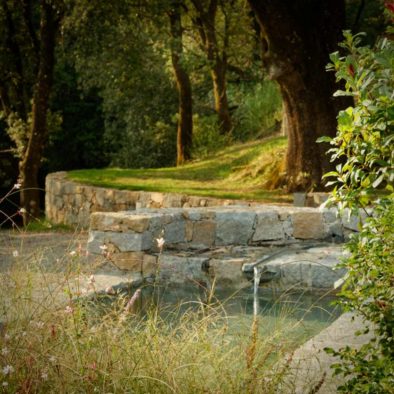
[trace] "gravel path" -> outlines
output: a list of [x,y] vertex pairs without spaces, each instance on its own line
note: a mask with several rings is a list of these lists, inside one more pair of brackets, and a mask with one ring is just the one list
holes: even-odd
[[48,268],[55,263],[55,262],[79,247],[79,244],[85,250],[88,235],[87,232],[71,233],[73,232],[44,232],[42,233],[10,231],[4,230],[0,232],[0,273],[8,270],[16,261],[29,262],[34,262],[38,260],[44,263]]

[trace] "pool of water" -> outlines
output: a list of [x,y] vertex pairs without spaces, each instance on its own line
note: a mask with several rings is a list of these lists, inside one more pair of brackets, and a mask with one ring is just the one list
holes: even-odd
[[[284,293],[278,293],[266,288],[260,288],[254,297],[253,285],[239,290],[234,290],[230,288],[208,289],[202,284],[196,284],[186,284],[150,285],[141,287],[141,292],[132,309],[131,313],[137,315],[142,318],[153,309],[157,310],[163,321],[169,321],[171,325],[176,325],[185,313],[196,312],[211,313],[220,318],[218,323],[226,325],[226,338],[237,338],[249,336],[254,321],[258,321],[259,335],[274,338],[276,342],[286,346],[290,349],[295,348],[331,324],[341,313],[340,307],[334,304],[335,296],[331,294],[321,294],[306,292],[288,291]],[[96,313],[100,314],[115,303],[117,308],[124,308],[126,303],[134,293],[136,289],[132,289],[127,292],[121,292],[121,303],[119,297],[106,295],[101,298]]]

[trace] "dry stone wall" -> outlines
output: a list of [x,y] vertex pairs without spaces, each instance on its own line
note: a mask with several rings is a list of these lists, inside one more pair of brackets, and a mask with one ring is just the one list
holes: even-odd
[[[185,280],[202,281],[206,275],[205,270],[215,271],[215,276],[234,283],[242,283],[242,266],[246,260],[237,258],[215,259],[214,255],[222,251],[240,247],[250,250],[276,245],[296,245],[301,242],[326,243],[340,242],[354,230],[354,224],[337,216],[334,210],[325,209],[272,206],[249,207],[241,206],[229,207],[153,209],[139,209],[135,211],[106,213],[98,212],[91,215],[88,250],[93,255],[105,254],[109,261],[120,269],[140,272],[144,278],[157,274],[159,257],[160,259],[160,275],[175,282]],[[285,268],[281,267],[280,271],[285,273],[292,287],[297,281],[308,282],[313,287],[325,288],[330,286],[343,272],[332,273],[332,267],[321,262],[300,264],[293,265],[287,262]],[[157,244],[159,238],[165,239],[165,253],[161,254]]]
[[90,234],[88,246],[91,253],[100,253],[100,245],[107,244],[112,244],[121,252],[139,252],[143,251],[158,252],[156,240],[164,237],[167,247],[183,250],[193,250],[233,245],[262,245],[276,241],[284,243],[290,243],[296,241],[315,240],[335,242],[341,242],[350,230],[347,223],[337,216],[334,211],[327,209],[265,206],[253,207],[232,206],[227,207],[164,209],[139,209],[135,211],[113,212],[99,212],[91,214],[90,229]]
[[239,204],[248,205],[248,202],[237,201],[182,195],[182,194],[136,191],[120,190],[97,187],[82,184],[69,180],[66,172],[56,172],[48,175],[46,179],[46,217],[52,222],[58,224],[64,224],[86,228],[89,226],[90,214],[94,212],[114,212],[144,208],[169,208],[210,207],[214,206]]

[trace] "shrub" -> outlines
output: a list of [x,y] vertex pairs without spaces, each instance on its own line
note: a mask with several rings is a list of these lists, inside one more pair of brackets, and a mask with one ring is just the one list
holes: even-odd
[[197,159],[203,158],[227,146],[231,141],[231,136],[220,134],[219,128],[216,115],[207,115],[205,116],[193,115],[193,147],[192,151],[193,157]]
[[234,114],[234,119],[236,126],[233,133],[235,138],[244,141],[253,138],[258,138],[267,135],[276,129],[281,119],[282,113],[282,102],[278,86],[273,81],[264,81],[261,83],[256,84],[252,90],[243,94],[241,103]]
[[342,290],[343,304],[346,309],[359,313],[370,323],[366,325],[365,333],[373,327],[375,334],[374,338],[358,350],[347,347],[337,351],[327,350],[340,358],[340,362],[333,365],[335,373],[351,377],[339,388],[339,392],[354,393],[393,393],[394,381],[394,206],[393,198],[394,164],[394,153],[392,148],[394,140],[394,112],[393,93],[394,45],[390,36],[381,39],[373,49],[359,46],[360,35],[352,36],[349,32],[345,32],[345,40],[342,45],[348,53],[344,58],[335,53],[331,57],[332,63],[329,68],[336,70],[337,80],[345,80],[345,90],[335,94],[353,96],[355,105],[339,113],[337,135],[334,139],[323,138],[332,145],[332,161],[340,161],[335,170],[324,177],[335,178],[327,184],[335,186],[330,201],[338,204],[340,211],[348,207],[349,213],[357,214],[362,209],[367,215],[367,219],[360,226],[360,232],[353,237],[347,245],[350,256],[343,261],[342,265],[348,269],[348,277]]

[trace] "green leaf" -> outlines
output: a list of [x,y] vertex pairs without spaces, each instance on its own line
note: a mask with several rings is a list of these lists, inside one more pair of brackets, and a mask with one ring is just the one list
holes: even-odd
[[381,183],[384,179],[384,174],[382,174],[372,183],[372,187],[375,188],[377,188]]
[[330,142],[334,140],[330,137],[326,136],[321,136],[323,137],[320,137],[315,141],[319,143],[326,142]]

